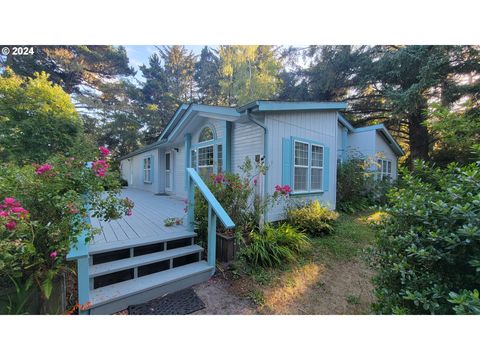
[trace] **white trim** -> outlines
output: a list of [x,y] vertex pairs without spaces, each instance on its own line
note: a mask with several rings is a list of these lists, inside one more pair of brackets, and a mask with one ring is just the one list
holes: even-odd
[[[324,175],[325,153],[325,149],[324,145],[319,144],[315,142],[310,142],[301,140],[293,139],[293,155],[292,178],[292,194],[304,194],[324,192],[324,181],[323,177]],[[295,190],[295,168],[307,168],[307,181],[305,190]],[[296,148],[295,143],[307,144],[307,165],[296,165],[296,157],[295,152]],[[312,168],[317,169],[321,169],[321,181],[322,187],[318,189],[312,189],[311,184]],[[322,148],[322,167],[312,165],[312,147],[314,146]]]
[[[172,189],[173,177],[173,172],[172,168],[173,166],[172,151],[166,151],[165,154],[165,191],[171,192],[173,188]],[[166,168],[167,164],[166,159],[168,153],[169,157],[169,169]],[[169,184],[169,186],[166,185]]]

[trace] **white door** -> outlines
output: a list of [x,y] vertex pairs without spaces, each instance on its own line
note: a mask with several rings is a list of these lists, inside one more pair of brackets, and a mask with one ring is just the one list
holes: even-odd
[[172,168],[171,170],[172,165],[171,156],[171,152],[166,152],[165,155],[165,190],[171,192],[172,190]]
[[128,185],[131,186],[133,185],[133,160],[131,159],[129,159],[130,175],[130,180]]

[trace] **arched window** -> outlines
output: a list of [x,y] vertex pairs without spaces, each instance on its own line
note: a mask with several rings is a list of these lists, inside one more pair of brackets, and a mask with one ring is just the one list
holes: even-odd
[[214,139],[214,133],[213,129],[209,126],[205,126],[201,131],[199,137],[199,143],[209,141]]

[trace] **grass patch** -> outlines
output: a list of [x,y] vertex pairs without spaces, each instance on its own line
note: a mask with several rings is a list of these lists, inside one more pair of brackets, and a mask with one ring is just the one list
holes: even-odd
[[322,237],[318,237],[311,239],[316,255],[322,257],[328,256],[338,260],[349,260],[357,256],[362,249],[373,242],[374,238],[374,232],[364,220],[362,217],[345,214],[341,214],[336,224],[334,233]]
[[255,305],[259,306],[263,306],[265,303],[265,299],[264,295],[262,291],[258,289],[251,289],[247,294],[247,298],[252,301]]
[[354,295],[348,295],[346,299],[349,304],[353,305],[357,305],[361,303],[360,298],[360,296]]

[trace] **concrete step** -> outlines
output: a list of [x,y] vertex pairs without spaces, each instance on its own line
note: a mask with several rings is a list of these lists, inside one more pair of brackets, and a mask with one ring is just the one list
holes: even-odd
[[89,255],[91,255],[125,249],[154,244],[157,243],[165,242],[196,237],[198,235],[194,232],[184,231],[179,231],[181,232],[169,233],[149,237],[145,237],[140,239],[131,239],[123,241],[110,242],[97,244],[89,244]]
[[202,252],[203,248],[197,245],[191,245],[175,249],[157,252],[140,256],[130,257],[130,258],[103,263],[96,265],[91,265],[89,268],[89,277],[92,278],[99,276],[117,272],[123,270],[135,268],[139,266],[155,263],[166,260],[188,255]]
[[152,274],[126,281],[103,287],[90,291],[90,314],[110,314],[127,308],[128,306],[143,303],[158,297],[184,289],[191,286],[208,280],[214,271],[214,267],[210,266],[205,261],[201,261]]

